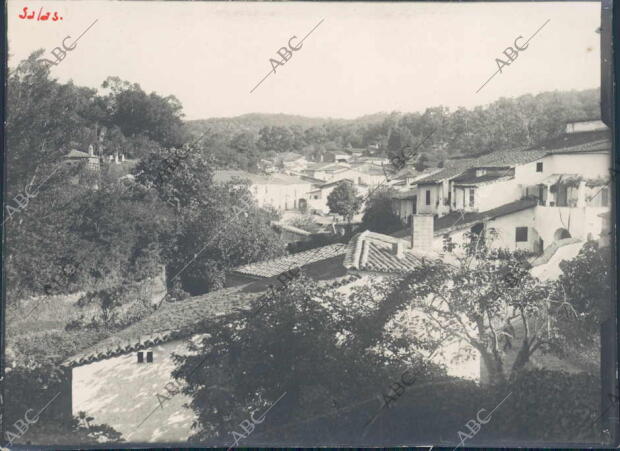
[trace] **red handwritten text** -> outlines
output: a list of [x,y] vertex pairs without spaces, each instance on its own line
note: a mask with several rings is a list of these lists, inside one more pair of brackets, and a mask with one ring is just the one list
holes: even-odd
[[[47,21],[52,13],[48,11],[43,15],[43,7],[40,8],[38,12],[32,11],[29,15],[28,11],[28,7],[24,7],[21,14],[17,15],[21,19],[27,19],[32,20],[36,17],[36,21]],[[63,17],[58,16],[58,14],[55,10],[51,19],[53,21],[63,20]]]

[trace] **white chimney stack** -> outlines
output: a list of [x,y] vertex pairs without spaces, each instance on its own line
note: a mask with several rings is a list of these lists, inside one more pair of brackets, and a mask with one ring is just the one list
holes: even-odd
[[413,249],[420,249],[426,251],[432,250],[434,234],[434,218],[433,214],[414,214],[412,222],[412,234],[411,245]]
[[392,250],[394,254],[398,259],[402,259],[404,256],[404,243],[401,241],[399,241],[395,243],[392,243]]

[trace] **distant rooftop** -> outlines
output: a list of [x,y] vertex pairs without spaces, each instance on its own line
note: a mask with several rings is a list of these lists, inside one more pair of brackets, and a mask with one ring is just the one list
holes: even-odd
[[346,245],[338,243],[286,256],[271,260],[253,263],[234,268],[232,271],[243,274],[267,278],[281,274],[293,268],[300,267],[316,262],[329,259],[336,256],[345,254],[346,249]]
[[274,174],[269,176],[254,174],[245,171],[237,170],[219,170],[214,172],[214,181],[217,183],[225,183],[236,179],[243,180],[247,180],[252,184],[259,184],[263,185],[268,184],[279,184],[283,185],[298,184],[308,184],[309,182],[305,181],[299,177],[280,174]]

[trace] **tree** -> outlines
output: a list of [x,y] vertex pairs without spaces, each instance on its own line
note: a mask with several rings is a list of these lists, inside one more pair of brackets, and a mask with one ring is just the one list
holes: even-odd
[[[347,297],[302,276],[287,283],[283,289],[270,292],[253,301],[249,309],[227,319],[206,321],[202,326],[209,333],[191,346],[192,354],[178,357],[174,377],[186,383],[185,393],[192,397],[190,406],[196,414],[199,427],[192,440],[212,441],[235,429],[252,414],[263,412],[284,394],[280,402],[269,414],[269,430],[324,414],[339,406],[350,405],[375,393],[404,368],[389,350],[403,349],[382,332],[384,324],[363,320],[372,313],[374,304],[367,296]],[[407,355],[400,355],[422,381],[433,372],[414,351]],[[281,440],[282,430],[274,433]]]
[[610,247],[600,247],[595,241],[589,241],[584,244],[579,253],[574,259],[561,261],[559,265],[562,272],[557,281],[558,298],[565,300],[564,307],[560,312],[561,319],[559,323],[560,331],[567,341],[569,347],[580,350],[590,350],[599,345],[598,339],[601,324],[612,315],[611,269],[613,268]]
[[[438,337],[444,343],[459,342],[473,348],[480,356],[488,372],[490,383],[500,383],[522,370],[535,352],[550,349],[558,342],[557,327],[558,313],[564,302],[556,298],[553,283],[542,282],[529,274],[530,266],[524,254],[501,249],[493,249],[488,245],[492,240],[493,230],[487,230],[486,243],[473,237],[471,243],[466,246],[468,256],[458,257],[455,264],[438,261],[424,260],[419,267],[402,278],[393,288],[384,302],[388,312],[400,311],[405,308],[412,308],[422,312],[420,330]],[[507,367],[507,355],[516,352],[516,357],[511,367]],[[467,356],[466,347],[462,347],[463,356]]]
[[118,125],[126,137],[144,136],[164,147],[181,145],[186,138],[182,130],[182,105],[173,95],[162,97],[155,93],[146,94],[137,83],[131,83],[121,80],[117,77],[109,77],[103,82],[102,87],[110,90],[109,94],[101,99],[108,116],[109,125]]
[[342,182],[328,195],[327,202],[330,212],[341,215],[347,223],[351,222],[354,215],[358,213],[361,208],[363,201],[362,196],[357,196],[355,187],[350,182]]
[[422,172],[426,169],[428,168],[427,161],[428,163],[428,159],[425,154],[421,154],[419,158],[417,160],[414,167],[418,172]]
[[400,229],[402,226],[400,219],[392,210],[392,201],[390,196],[390,192],[388,188],[383,187],[374,191],[366,203],[362,222],[364,227],[374,232],[388,234]]

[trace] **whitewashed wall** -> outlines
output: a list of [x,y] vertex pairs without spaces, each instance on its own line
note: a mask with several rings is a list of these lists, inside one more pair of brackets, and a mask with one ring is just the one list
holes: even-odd
[[[74,368],[72,381],[73,403],[73,415],[82,410],[94,418],[94,422],[108,424],[123,434],[123,438],[128,441],[148,441],[171,442],[185,441],[192,433],[191,426],[194,419],[194,413],[182,406],[190,399],[180,393],[171,397],[163,387],[170,382],[176,382],[171,377],[171,373],[175,366],[171,358],[172,353],[182,354],[188,352],[184,341],[178,340],[153,347],[153,363],[137,363],[137,353],[133,352],[120,356]],[[163,401],[161,406],[156,396],[157,392],[172,399]],[[152,411],[153,413],[143,425],[138,426]],[[170,384],[168,388],[175,390]],[[146,349],[144,355],[146,362]]]

